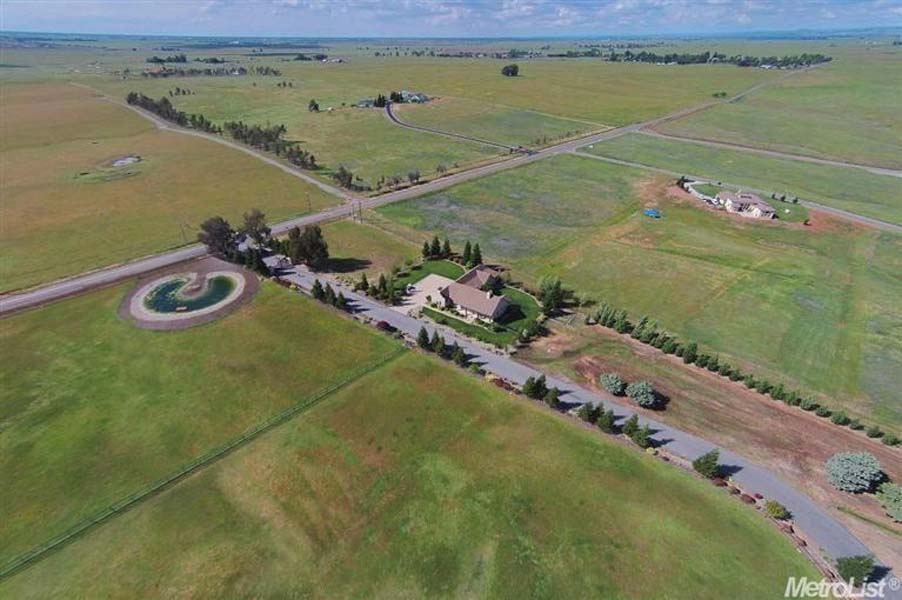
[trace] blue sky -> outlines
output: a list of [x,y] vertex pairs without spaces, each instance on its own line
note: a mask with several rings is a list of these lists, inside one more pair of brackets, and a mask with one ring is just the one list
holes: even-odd
[[7,30],[90,33],[257,36],[456,37],[619,35],[854,28],[881,26],[902,26],[902,0],[448,0],[1,0],[0,5],[0,29]]

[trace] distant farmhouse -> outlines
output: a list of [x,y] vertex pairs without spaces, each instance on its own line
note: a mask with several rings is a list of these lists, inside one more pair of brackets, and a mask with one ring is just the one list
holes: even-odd
[[463,274],[458,280],[449,284],[440,291],[446,308],[454,308],[467,317],[490,321],[495,321],[503,315],[511,305],[503,295],[497,295],[492,291],[500,282],[500,273],[483,265],[479,265]]
[[420,92],[411,92],[407,90],[401,90],[400,94],[402,102],[407,103],[424,103],[429,101],[429,97],[425,94]]
[[771,205],[752,193],[740,191],[737,193],[726,191],[722,191],[717,194],[716,198],[724,207],[728,212],[740,214],[742,216],[763,219],[772,219],[776,217],[776,211]]

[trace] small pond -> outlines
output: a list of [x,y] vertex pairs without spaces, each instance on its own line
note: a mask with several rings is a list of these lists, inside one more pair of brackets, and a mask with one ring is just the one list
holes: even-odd
[[196,292],[185,293],[185,287],[190,285],[190,281],[185,278],[179,278],[164,282],[150,291],[144,298],[144,306],[150,310],[161,313],[185,313],[200,310],[216,304],[229,296],[235,288],[235,282],[232,278],[225,276],[215,276],[206,280],[201,289]]

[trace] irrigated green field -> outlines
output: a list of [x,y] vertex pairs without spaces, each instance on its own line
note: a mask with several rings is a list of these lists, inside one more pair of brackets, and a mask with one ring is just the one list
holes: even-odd
[[350,220],[344,220],[324,224],[322,228],[330,253],[330,270],[340,273],[364,271],[370,276],[376,276],[380,273],[388,273],[395,267],[401,267],[408,263],[421,258],[420,245],[408,241],[375,228],[366,226]]
[[[2,596],[30,598],[64,595],[84,597],[168,595],[203,597],[437,597],[670,597],[674,598],[771,597],[782,592],[787,576],[816,576],[814,568],[762,517],[717,489],[663,463],[577,427],[433,359],[408,352],[245,447],[0,584]],[[251,370],[244,372],[243,388],[250,390],[269,381]],[[144,403],[152,415],[161,395],[148,393]],[[285,321],[281,316],[267,320],[281,337]],[[83,421],[85,429],[96,430],[97,421]],[[82,487],[91,480],[84,478],[68,487]]]
[[[898,116],[902,111],[902,98],[898,83],[902,77],[902,49],[885,44],[881,46],[841,50],[834,62],[805,73],[800,73],[755,93],[738,102],[717,107],[664,125],[662,131],[691,137],[706,138],[812,156],[838,159],[858,163],[902,169],[902,121]],[[836,56],[835,48],[825,48],[823,52]]]
[[[896,429],[902,421],[902,408],[893,390],[902,388],[902,345],[894,332],[902,325],[896,300],[902,291],[898,265],[901,237],[821,218],[810,229],[799,224],[751,222],[702,208],[697,202],[670,198],[667,178],[650,178],[647,173],[586,158],[558,157],[461,185],[423,199],[379,208],[379,212],[398,233],[416,241],[435,232],[456,242],[479,240],[486,258],[514,266],[514,274],[532,283],[543,275],[556,275],[578,292],[658,320],[663,327],[718,353],[743,369],[823,394],[830,404]],[[642,206],[655,206],[664,214],[660,221],[642,216]]]
[[254,301],[226,319],[204,326],[176,332],[142,331],[117,317],[116,310],[126,287],[120,286],[0,320],[0,429],[0,476],[4,481],[0,495],[5,517],[0,524],[0,564],[59,534],[114,502],[173,472],[214,447],[351,374],[396,348],[395,343],[271,284],[265,284]]
[[[194,241],[199,224],[207,217],[220,214],[239,226],[242,213],[257,206],[275,220],[322,209],[339,201],[313,186],[245,154],[216,143],[171,132],[159,131],[129,109],[106,102],[87,89],[65,84],[6,84],[0,106],[0,169],[4,173],[0,183],[0,256],[0,291],[11,290],[158,252]],[[110,165],[115,159],[130,155],[141,155],[141,162],[117,168]]]
[[[582,149],[583,151],[716,180],[723,180],[735,185],[742,185],[803,198],[848,211],[902,225],[902,178],[876,174],[855,168],[847,168],[774,158],[741,151],[710,147],[694,143],[664,139],[638,134],[630,134]],[[774,203],[775,208],[780,209],[780,203]]]

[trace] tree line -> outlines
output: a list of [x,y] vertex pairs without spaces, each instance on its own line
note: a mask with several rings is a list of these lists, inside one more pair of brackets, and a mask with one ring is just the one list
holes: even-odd
[[129,105],[137,106],[157,115],[166,120],[181,126],[216,134],[222,133],[222,128],[210,121],[200,114],[188,113],[176,109],[168,98],[162,97],[157,101],[147,96],[133,91],[126,96],[126,100]]
[[595,313],[586,317],[586,324],[597,324],[614,330],[621,334],[628,334],[635,340],[681,358],[685,364],[693,364],[735,382],[741,382],[749,389],[783,402],[790,406],[795,406],[824,418],[829,418],[832,423],[841,426],[846,426],[854,430],[864,430],[867,436],[873,438],[880,438],[883,443],[889,446],[899,445],[902,440],[892,433],[885,433],[877,426],[866,427],[859,419],[850,418],[842,411],[835,411],[820,404],[810,397],[804,397],[800,391],[795,389],[790,390],[782,383],[772,384],[768,379],[757,377],[750,373],[744,373],[715,354],[711,354],[700,351],[697,342],[681,342],[677,337],[659,328],[657,323],[644,316],[636,323],[631,320],[626,310],[617,308],[607,303],[602,303]]
[[633,62],[675,64],[683,65],[688,64],[727,63],[743,67],[753,67],[770,66],[780,68],[798,68],[831,61],[833,58],[819,53],[813,54],[805,53],[794,55],[759,57],[740,55],[727,56],[726,54],[707,51],[699,53],[675,53],[659,54],[647,51],[635,52],[627,50],[622,53],[612,52],[607,59],[612,62]]
[[183,53],[163,57],[157,56],[155,55],[146,59],[147,63],[155,64],[174,63],[187,63],[187,56]]
[[248,68],[242,66],[224,67],[213,67],[201,68],[191,67],[187,68],[175,67],[164,67],[157,71],[144,71],[141,76],[152,78],[185,77],[206,76],[214,77],[231,76],[242,76],[250,74],[264,76],[282,76],[282,71],[268,66],[256,66]]

